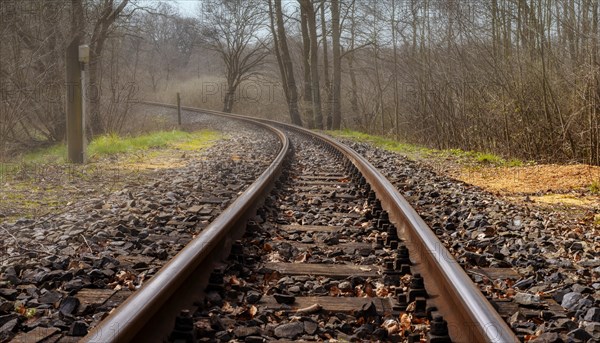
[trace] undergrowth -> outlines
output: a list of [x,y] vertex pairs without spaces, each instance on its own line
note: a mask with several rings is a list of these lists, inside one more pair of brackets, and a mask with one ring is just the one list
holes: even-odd
[[[116,134],[103,135],[92,140],[87,148],[87,156],[91,159],[123,153],[135,153],[155,148],[172,148],[180,150],[194,150],[206,147],[213,141],[221,137],[220,133],[215,131],[205,130],[193,132],[187,132],[174,130],[172,131],[159,131],[147,134],[136,136],[120,136]],[[65,144],[60,144],[55,146],[27,154],[18,159],[20,162],[29,163],[65,163],[67,159],[67,152]]]
[[412,159],[425,158],[455,158],[468,164],[495,166],[514,167],[521,166],[525,163],[517,159],[513,159],[507,160],[494,154],[486,152],[466,151],[459,149],[444,149],[446,150],[433,149],[411,144],[401,142],[385,137],[363,133],[346,129],[338,131],[328,131],[328,133],[336,137],[349,138],[360,141],[371,143],[386,150],[401,153]]
[[123,184],[130,181],[138,182],[145,171],[160,168],[175,168],[186,163],[188,152],[198,150],[209,146],[223,137],[220,132],[204,130],[194,132],[172,131],[163,131],[137,136],[127,136],[109,135],[95,138],[88,147],[89,163],[79,165],[67,163],[67,154],[65,145],[59,145],[24,155],[7,163],[0,163],[0,221],[21,218],[35,218],[55,209],[66,206],[68,202],[86,195],[81,189],[103,193],[121,189]]
[[589,189],[591,193],[596,195],[600,195],[600,181],[593,181],[589,187]]

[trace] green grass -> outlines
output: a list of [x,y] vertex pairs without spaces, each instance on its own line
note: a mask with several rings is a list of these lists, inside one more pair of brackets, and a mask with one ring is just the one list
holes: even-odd
[[399,142],[392,139],[380,136],[372,135],[357,131],[345,129],[346,130],[332,131],[326,132],[336,137],[347,138],[360,141],[372,143],[372,144],[390,151],[413,154],[431,154],[435,153],[435,150],[416,145]]
[[37,150],[26,154],[17,159],[25,163],[35,163],[39,162],[50,163],[61,163],[65,162],[67,157],[67,153],[65,144],[59,144],[46,148]]
[[410,159],[429,158],[455,158],[465,163],[478,165],[501,166],[511,167],[522,166],[523,162],[517,159],[507,160],[494,154],[485,152],[467,151],[459,149],[448,149],[444,150],[432,149],[412,144],[403,143],[392,139],[380,136],[363,133],[346,129],[339,131],[328,131],[328,133],[336,137],[347,138],[370,143],[387,150],[404,154]]
[[[206,130],[193,132],[174,131],[160,131],[133,137],[124,137],[114,134],[105,135],[96,138],[87,146],[87,153],[88,157],[98,157],[107,156],[124,153],[136,153],[155,148],[172,148],[182,150],[195,150],[209,146],[212,141],[222,138],[221,134],[215,131]],[[21,160],[26,163],[65,163],[67,158],[66,148],[65,144],[60,144],[55,146],[30,153],[23,156]]]
[[589,187],[589,189],[591,193],[596,195],[600,195],[600,181],[593,181]]

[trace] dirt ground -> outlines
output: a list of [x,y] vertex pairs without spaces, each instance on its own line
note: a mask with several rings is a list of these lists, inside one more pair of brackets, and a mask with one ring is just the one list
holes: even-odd
[[600,189],[600,167],[581,164],[571,165],[556,165],[552,164],[517,167],[474,167],[453,168],[448,172],[450,176],[516,202],[525,203],[529,206],[538,207],[548,210],[560,212],[579,221],[600,226]]
[[62,212],[69,206],[84,198],[105,196],[121,189],[127,185],[146,183],[154,171],[166,168],[175,168],[185,166],[189,159],[201,158],[201,152],[189,151],[183,151],[165,148],[131,154],[106,157],[96,159],[84,165],[56,164],[39,165],[35,164],[0,164],[0,223],[4,221],[10,222],[20,218],[34,219],[51,214],[58,214]]

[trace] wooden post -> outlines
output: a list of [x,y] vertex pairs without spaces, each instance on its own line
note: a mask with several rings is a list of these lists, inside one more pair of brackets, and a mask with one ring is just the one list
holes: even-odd
[[67,140],[68,160],[73,163],[85,163],[84,147],[85,141],[84,130],[83,107],[83,101],[81,83],[81,68],[79,58],[79,37],[75,37],[66,50],[66,86],[67,91],[65,108],[66,112],[67,132]]
[[181,99],[179,91],[177,94],[177,109],[178,121],[178,125],[180,126],[182,125],[181,114]]

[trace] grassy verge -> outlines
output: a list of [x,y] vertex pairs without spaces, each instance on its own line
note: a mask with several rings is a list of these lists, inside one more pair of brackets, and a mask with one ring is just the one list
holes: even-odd
[[413,160],[430,159],[453,159],[462,164],[474,166],[504,166],[508,167],[517,166],[522,166],[523,162],[515,159],[511,160],[507,160],[499,156],[490,153],[471,151],[466,151],[459,149],[450,149],[444,150],[432,149],[416,145],[404,143],[388,138],[350,130],[343,130],[339,131],[328,131],[327,133],[335,137],[346,138],[370,143],[387,150],[403,154],[408,158]]
[[[132,154],[141,152],[155,148],[171,148],[188,151],[200,149],[209,146],[211,142],[221,138],[220,133],[213,131],[206,130],[193,132],[174,131],[160,131],[133,137],[122,137],[115,134],[105,135],[94,139],[87,147],[87,153],[90,159],[94,159],[117,154]],[[32,163],[66,163],[66,147],[63,143],[52,147],[27,154],[17,159],[17,162]]]
[[600,180],[598,181],[594,181],[590,184],[589,189],[591,193],[596,195],[600,195]]
[[223,137],[219,132],[206,130],[193,132],[173,131],[163,131],[132,137],[122,137],[115,135],[103,136],[93,140],[88,147],[89,163],[82,165],[69,164],[66,160],[66,146],[59,145],[24,155],[8,163],[0,163],[0,221],[14,219],[22,217],[33,218],[55,211],[79,199],[91,196],[98,196],[118,190],[132,183],[138,184],[146,182],[147,173],[160,169],[183,167],[202,150]]

